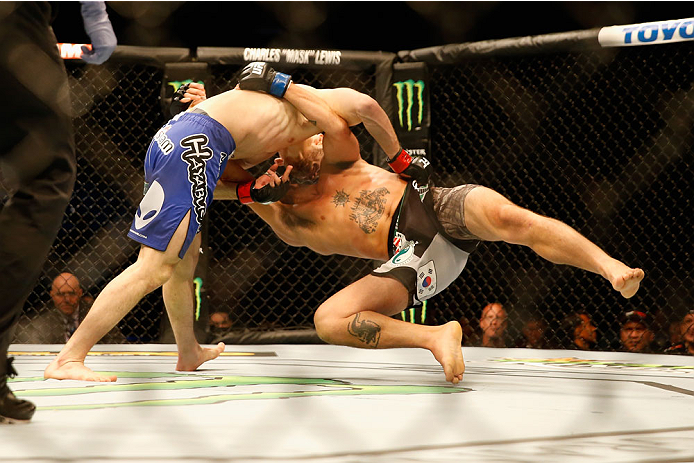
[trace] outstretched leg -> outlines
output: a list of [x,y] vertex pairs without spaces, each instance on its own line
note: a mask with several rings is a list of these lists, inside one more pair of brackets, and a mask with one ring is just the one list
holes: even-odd
[[215,348],[202,348],[195,338],[193,324],[194,297],[193,280],[199,254],[201,237],[199,233],[194,239],[183,258],[175,268],[171,276],[162,287],[164,303],[170,320],[176,341],[179,356],[176,368],[179,371],[194,371],[203,363],[218,357],[225,347],[224,343],[219,343]]
[[179,225],[170,242],[166,251],[162,252],[142,245],[137,261],[112,280],[99,295],[84,320],[58,355],[45,370],[44,378],[84,380],[107,382],[116,380],[115,376],[108,377],[95,373],[83,364],[89,350],[125,316],[143,297],[163,284],[171,277],[175,267],[180,261],[178,254],[184,242],[188,227],[189,214]]
[[406,308],[408,303],[408,292],[401,283],[390,278],[368,275],[343,289],[324,302],[315,313],[314,320],[319,337],[328,343],[363,348],[423,348],[429,350],[442,366],[447,380],[455,384],[462,380],[464,365],[461,346],[462,330],[458,322],[453,321],[441,326],[427,326],[404,322],[390,317]]
[[629,267],[620,261],[611,257],[581,234],[563,222],[537,214],[516,205],[495,191],[484,187],[477,187],[468,192],[464,202],[464,212],[465,224],[469,232],[484,240],[493,241],[504,241],[508,243],[528,246],[542,257],[556,264],[566,264],[599,274],[608,280],[614,289],[618,291],[626,298],[632,297],[637,291],[644,274],[642,269]]

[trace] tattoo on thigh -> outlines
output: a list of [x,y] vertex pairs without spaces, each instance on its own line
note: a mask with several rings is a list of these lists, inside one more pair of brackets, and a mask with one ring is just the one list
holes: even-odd
[[356,314],[353,319],[348,325],[348,332],[366,344],[373,347],[377,347],[380,339],[381,326],[374,322],[369,320],[360,320],[360,314]]

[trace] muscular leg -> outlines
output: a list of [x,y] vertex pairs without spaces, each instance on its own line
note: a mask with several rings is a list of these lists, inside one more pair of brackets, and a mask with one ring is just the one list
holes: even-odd
[[201,237],[199,233],[194,239],[183,258],[176,266],[172,275],[162,287],[164,302],[175,337],[179,356],[176,368],[179,371],[194,371],[203,363],[218,357],[225,347],[224,343],[220,343],[214,348],[202,348],[195,338],[193,325],[194,295],[193,282],[195,269],[198,261]]
[[601,275],[611,283],[614,289],[618,291],[626,298],[632,297],[637,291],[644,276],[643,270],[629,267],[623,263],[611,257],[596,245],[572,228],[560,221],[539,215],[515,205],[497,192],[484,187],[476,187],[467,194],[464,206],[465,222],[469,231],[483,240],[500,241],[528,246],[540,256],[556,264],[568,264]]
[[99,295],[84,320],[58,355],[45,370],[44,378],[85,380],[106,382],[116,380],[115,376],[107,377],[97,374],[83,364],[89,350],[125,316],[143,297],[163,284],[170,278],[180,260],[178,254],[185,239],[189,218],[189,214],[179,225],[172,238],[166,251],[162,252],[142,245],[137,261],[112,280]]
[[343,289],[324,302],[315,313],[314,320],[318,335],[327,343],[363,348],[423,348],[429,350],[442,366],[447,380],[455,384],[462,380],[464,365],[461,348],[462,330],[458,322],[453,321],[441,326],[427,326],[404,322],[390,317],[406,308],[408,303],[408,292],[401,283],[393,279],[368,275]]

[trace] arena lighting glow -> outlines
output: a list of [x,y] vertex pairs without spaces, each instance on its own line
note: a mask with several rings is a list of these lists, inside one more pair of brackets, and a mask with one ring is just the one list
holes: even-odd
[[84,46],[91,50],[92,48],[91,44],[85,44],[63,43],[58,43],[56,44],[62,59],[81,59],[82,53],[81,47]]

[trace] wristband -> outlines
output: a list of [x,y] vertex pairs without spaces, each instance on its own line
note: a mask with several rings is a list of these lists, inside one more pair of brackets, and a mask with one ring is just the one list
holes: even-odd
[[254,202],[251,198],[251,188],[255,181],[251,181],[241,184],[237,184],[236,191],[238,200],[243,204],[250,204]]
[[271,84],[269,92],[272,95],[281,98],[284,96],[288,87],[291,82],[291,76],[283,73],[277,72],[274,77]]
[[406,150],[401,148],[401,150],[393,159],[388,161],[389,166],[397,173],[402,173],[412,162],[412,158]]

